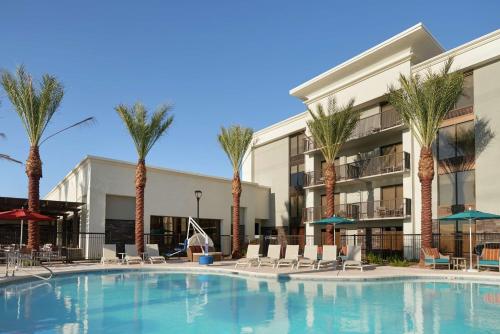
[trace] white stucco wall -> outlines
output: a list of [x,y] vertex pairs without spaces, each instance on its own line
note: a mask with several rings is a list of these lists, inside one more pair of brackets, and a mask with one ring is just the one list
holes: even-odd
[[254,149],[253,181],[270,187],[271,224],[279,227],[284,226],[288,226],[289,217],[288,213],[289,169],[289,139],[286,137],[281,139]]
[[[476,205],[479,210],[489,212],[500,214],[500,192],[499,188],[500,182],[500,96],[500,60],[474,70],[474,109],[477,120],[487,121],[490,129],[492,130],[495,136],[488,144],[484,150],[476,157]],[[475,137],[480,137],[477,133]]]
[[[194,190],[203,190],[203,196],[200,202],[200,218],[221,219],[221,234],[230,234],[232,197],[231,190],[231,180],[151,167],[148,167],[147,181],[145,193],[145,233],[149,232],[150,215],[183,217],[196,216],[196,201],[194,195]],[[106,208],[106,196],[112,195],[113,203],[122,196],[124,201],[135,196],[135,164],[94,157],[89,157],[73,171],[47,195],[45,199],[73,200],[75,194],[79,191],[87,193],[86,199],[88,215],[88,232],[105,232],[105,226],[106,212],[114,217],[107,218],[125,218],[130,216],[130,205],[125,208],[128,212],[117,213],[116,205],[112,208]],[[245,208],[245,231],[253,234],[255,219],[269,219],[269,188],[250,183],[243,182],[242,188],[241,207]],[[85,172],[90,173],[89,183],[80,190],[73,190],[72,184],[80,184],[77,176]]]

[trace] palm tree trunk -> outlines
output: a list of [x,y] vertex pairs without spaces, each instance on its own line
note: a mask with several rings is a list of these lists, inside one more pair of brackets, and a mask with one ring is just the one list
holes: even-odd
[[432,247],[432,183],[434,176],[434,160],[431,148],[422,148],[420,153],[419,168],[418,174],[421,185],[421,199],[422,203],[421,208],[421,227],[422,247]]
[[232,182],[233,207],[233,222],[232,226],[233,232],[233,243],[232,258],[237,259],[241,257],[240,250],[240,238],[239,231],[240,213],[240,209],[241,185],[241,181],[239,176],[239,172],[235,171]]
[[146,167],[144,159],[139,159],[136,169],[136,180],[135,184],[136,190],[136,197],[135,220],[135,242],[137,250],[139,255],[144,252],[144,194],[146,183]]
[[[37,212],[39,211],[39,187],[40,179],[42,176],[42,164],[39,153],[39,148],[36,146],[31,146],[28,158],[26,164],[26,173],[29,179],[28,186],[28,208],[30,211]],[[39,246],[39,235],[38,222],[29,220],[28,223],[28,249],[33,250],[38,250]]]
[[[335,188],[336,178],[335,166],[333,162],[326,162],[325,171],[325,177],[326,197],[327,203],[326,214],[328,218],[334,215],[335,202],[334,195]],[[334,226],[330,224],[326,228],[326,245],[333,245],[335,242],[333,235]]]

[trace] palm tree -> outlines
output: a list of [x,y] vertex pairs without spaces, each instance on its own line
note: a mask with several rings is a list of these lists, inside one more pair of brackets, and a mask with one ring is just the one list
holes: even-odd
[[445,64],[441,71],[435,72],[429,70],[424,76],[417,74],[405,76],[401,74],[399,78],[400,89],[390,86],[388,100],[400,113],[404,123],[411,131],[421,146],[418,170],[418,175],[421,185],[421,225],[422,247],[432,247],[432,183],[434,176],[434,161],[432,147],[440,126],[446,115],[455,105],[462,92],[464,77],[461,71],[449,72],[454,60],[450,58]]
[[[42,78],[39,89],[35,88],[31,77],[22,66],[17,69],[16,77],[8,72],[2,74],[1,81],[2,85],[21,120],[26,130],[30,144],[30,150],[25,169],[29,180],[28,189],[28,209],[34,211],[39,211],[39,182],[42,175],[42,164],[39,153],[39,145],[43,134],[52,117],[56,111],[64,95],[63,86],[57,81],[55,77],[45,74]],[[28,221],[28,249],[38,249],[39,240],[38,235],[38,226],[36,222]]]
[[[26,162],[25,170],[28,177],[28,209],[35,212],[39,212],[39,185],[42,174],[42,162],[40,158],[39,149],[40,145],[50,138],[76,126],[93,122],[94,118],[90,117],[62,129],[42,139],[47,127],[58,108],[64,95],[64,90],[62,85],[55,77],[48,74],[44,74],[38,88],[34,87],[33,80],[31,76],[26,72],[24,67],[20,66],[14,75],[6,71],[2,73],[1,79],[1,83],[8,96],[10,101],[20,118],[25,129],[30,143],[30,150],[28,158]],[[28,249],[38,249],[39,243],[38,223],[29,220],[28,225]],[[4,154],[2,158],[19,162]]]
[[[334,97],[328,100],[327,110],[325,111],[322,105],[318,104],[316,113],[309,110],[312,119],[307,122],[308,127],[316,143],[320,148],[325,160],[325,167],[324,172],[327,202],[326,213],[327,217],[334,216],[334,195],[336,179],[336,174],[334,162],[343,144],[347,141],[358,124],[361,111],[353,109],[355,99],[351,99],[345,106],[338,106]],[[328,224],[327,228],[326,243],[330,245],[334,245],[333,232],[333,226]]]
[[171,125],[173,121],[173,116],[168,116],[169,112],[172,108],[166,105],[159,107],[153,115],[149,117],[148,112],[141,103],[136,103],[131,107],[123,105],[118,105],[115,109],[118,114],[123,121],[135,145],[138,156],[138,162],[136,167],[135,180],[136,196],[135,219],[135,242],[138,253],[144,252],[144,194],[147,177],[146,164],[145,160],[150,150]]
[[238,125],[235,125],[228,128],[221,127],[221,131],[218,135],[218,141],[230,160],[233,170],[232,188],[233,202],[233,219],[233,245],[232,258],[240,258],[240,237],[239,233],[240,207],[240,199],[242,190],[240,176],[240,171],[244,156],[250,146],[253,135],[253,129],[242,127]]

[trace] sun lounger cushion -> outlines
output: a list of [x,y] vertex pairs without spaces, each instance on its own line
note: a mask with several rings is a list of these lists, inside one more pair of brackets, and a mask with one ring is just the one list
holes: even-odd
[[449,263],[449,259],[445,258],[436,258],[434,259],[426,259],[426,262],[435,263],[440,263],[447,264]]
[[439,259],[440,258],[440,254],[437,248],[424,248],[424,253],[429,257],[431,257],[435,259]]
[[484,248],[481,255],[481,260],[492,260],[498,262],[498,261],[500,258],[500,249],[494,249]]
[[495,266],[499,265],[499,260],[480,260],[479,263],[481,265],[486,265]]

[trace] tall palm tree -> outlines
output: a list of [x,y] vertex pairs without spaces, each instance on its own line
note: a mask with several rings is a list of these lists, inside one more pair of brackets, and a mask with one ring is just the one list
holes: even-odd
[[[327,205],[326,210],[326,214],[329,218],[334,215],[334,195],[336,180],[336,174],[334,162],[342,146],[351,136],[359,121],[361,111],[353,109],[355,99],[351,99],[345,106],[338,106],[335,98],[329,98],[326,112],[322,105],[318,104],[316,113],[309,110],[312,119],[307,122],[308,127],[316,143],[320,148],[325,160],[325,167],[324,171]],[[326,243],[330,245],[334,245],[333,232],[333,226],[328,224],[327,228]]]
[[[42,163],[39,152],[39,144],[43,134],[52,117],[56,111],[63,97],[64,93],[63,86],[58,82],[56,78],[47,74],[43,75],[42,80],[38,89],[34,87],[32,78],[22,66],[18,68],[15,76],[8,72],[4,72],[1,79],[2,85],[21,120],[26,130],[30,144],[30,149],[25,169],[29,180],[28,187],[28,209],[37,212],[39,211],[39,183],[42,176]],[[38,249],[39,244],[38,227],[37,222],[28,221],[28,249]]]
[[240,258],[240,238],[239,231],[240,209],[240,200],[242,190],[240,176],[240,171],[244,156],[250,146],[253,135],[253,130],[250,128],[242,127],[238,125],[235,125],[228,128],[221,127],[221,131],[218,135],[218,141],[230,160],[233,170],[232,188],[233,202],[233,222],[232,226],[233,232],[233,243],[232,258]]
[[388,100],[399,112],[405,124],[415,136],[421,147],[418,170],[418,175],[421,186],[421,231],[423,247],[432,247],[432,183],[434,176],[434,160],[432,147],[440,126],[446,115],[455,105],[462,92],[464,77],[461,71],[450,72],[453,61],[450,57],[440,72],[429,71],[424,75],[417,74],[405,76],[401,74],[399,78],[400,89],[393,86],[389,88]]
[[[6,71],[2,73],[1,80],[1,84],[6,92],[9,99],[21,120],[26,131],[30,145],[30,149],[28,158],[26,162],[25,170],[28,177],[28,209],[35,212],[39,212],[39,185],[42,174],[42,163],[39,152],[39,148],[42,143],[58,134],[74,127],[94,121],[94,117],[90,117],[69,126],[49,136],[43,138],[45,131],[53,116],[57,110],[64,95],[64,91],[63,86],[55,77],[48,74],[44,74],[38,88],[34,86],[32,77],[26,72],[24,67],[20,66],[17,70],[15,75]],[[39,239],[38,226],[36,222],[28,221],[28,249],[38,249],[39,243]],[[8,155],[3,157],[13,161]]]
[[148,112],[141,103],[135,103],[131,108],[121,104],[114,108],[123,121],[135,145],[138,156],[138,162],[136,167],[135,180],[136,195],[135,220],[135,242],[138,253],[144,252],[144,194],[147,177],[146,164],[145,159],[153,146],[167,130],[171,125],[173,121],[173,116],[168,116],[171,110],[171,106],[164,105],[159,107],[150,118]]

